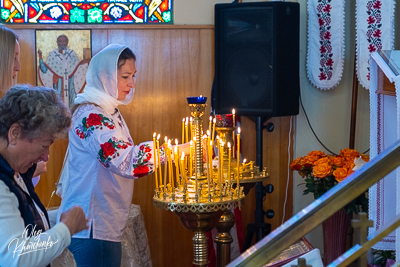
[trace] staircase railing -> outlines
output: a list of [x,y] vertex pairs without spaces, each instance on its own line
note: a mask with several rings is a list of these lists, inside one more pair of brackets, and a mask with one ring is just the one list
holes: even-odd
[[[262,266],[266,264],[289,246],[293,244],[301,238],[319,225],[358,196],[365,192],[374,184],[394,170],[400,165],[400,139],[397,142],[372,159],[347,178],[320,197],[280,226],[253,246],[248,249],[228,265],[229,267],[238,266]],[[346,266],[367,251],[370,247],[395,229],[400,225],[400,215],[399,215],[379,231],[365,243],[360,245],[355,246],[329,265],[330,267],[337,266]]]

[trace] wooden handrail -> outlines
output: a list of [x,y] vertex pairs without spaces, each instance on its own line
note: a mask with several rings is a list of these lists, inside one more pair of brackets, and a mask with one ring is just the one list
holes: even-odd
[[400,139],[397,142],[372,159],[343,181],[324,194],[279,227],[243,253],[236,259],[229,264],[228,267],[241,266],[262,266],[266,264],[290,245],[294,243],[319,225],[358,196],[367,191],[370,187],[399,166],[400,162]]

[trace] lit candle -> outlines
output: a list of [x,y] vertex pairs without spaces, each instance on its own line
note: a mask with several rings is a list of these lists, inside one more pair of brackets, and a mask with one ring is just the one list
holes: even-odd
[[218,167],[219,173],[218,171],[219,179],[219,183],[220,195],[222,195],[222,176],[221,178],[222,174],[222,158],[221,149],[221,145],[219,141],[219,138],[217,144],[218,146],[218,160],[219,164],[218,165],[219,169]]
[[210,140],[214,141],[215,131],[216,118],[214,118],[213,121],[212,135],[212,139]]
[[211,131],[212,123],[212,116],[210,116],[209,119],[209,128],[207,132],[207,135],[210,135]]
[[160,133],[159,135],[158,133],[156,142],[157,146],[157,159],[159,166],[158,165],[160,184],[161,184],[163,180],[162,179],[161,167],[160,156],[160,150],[159,143]]
[[[225,143],[221,141],[220,143],[221,157],[221,182],[224,181],[224,167],[223,169],[224,165],[224,149]],[[222,183],[221,184],[222,186]]]
[[229,150],[228,155],[228,180],[231,185],[231,145],[229,141],[228,143],[228,152]]
[[169,138],[168,142],[169,154],[168,152],[169,158],[169,175],[170,179],[169,180],[172,188],[176,187],[174,185],[173,169],[172,164],[172,153],[173,153],[171,144],[171,140]]
[[241,131],[240,127],[238,127],[237,142],[237,188],[239,188],[239,175],[240,171],[239,173],[240,157],[240,131]]
[[183,118],[182,121],[182,140],[181,141],[183,145],[185,142],[185,138],[184,140],[185,134],[185,128],[184,130],[185,126],[185,118]]
[[235,123],[235,109],[232,109],[233,121],[233,126],[234,128],[236,124]]
[[185,160],[185,154],[183,151],[182,154],[180,161],[181,164],[180,165],[181,172],[182,178],[182,184],[185,184],[186,183],[185,168],[184,162]]
[[164,173],[164,187],[165,193],[167,188],[166,185],[167,176],[168,162],[168,148],[167,143],[168,139],[167,136],[165,136],[164,141],[164,148],[165,156]]
[[[207,145],[206,146],[206,161],[207,175],[208,191],[209,196],[210,194],[210,173],[211,169],[209,165],[209,160],[208,145]],[[207,144],[208,144],[208,141],[209,137],[207,137]]]
[[156,138],[156,132],[154,132],[153,137],[153,146],[154,150],[153,148],[154,162],[154,168],[155,178],[156,188],[158,191],[158,185],[157,168],[157,160],[156,155],[157,155]]
[[189,156],[189,176],[192,177],[192,165],[193,149],[193,142],[191,139],[190,143]]
[[190,118],[190,131],[191,135],[190,133],[191,140],[193,140],[193,123],[192,125],[193,120],[191,116]]
[[178,146],[175,146],[174,151],[175,166],[176,168],[176,178],[178,182],[179,176],[179,157]]
[[190,118],[186,117],[185,126],[185,132],[186,138],[186,142],[189,142],[188,131],[188,127],[189,119]]
[[[195,179],[195,195],[198,195],[198,188],[197,181],[198,181],[197,174],[198,176],[197,167],[197,153],[193,153],[195,154],[195,169],[194,173]],[[196,139],[194,139],[194,149],[196,146]]]
[[212,181],[213,177],[212,175],[213,173],[213,168],[212,159],[213,153],[212,151],[213,147],[213,143],[210,139],[209,144],[209,148],[208,152],[209,152],[208,158],[209,156],[210,172],[210,178]]

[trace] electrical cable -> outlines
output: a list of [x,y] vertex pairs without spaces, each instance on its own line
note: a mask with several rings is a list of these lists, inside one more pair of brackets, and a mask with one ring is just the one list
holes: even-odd
[[[337,154],[333,152],[324,145],[318,137],[315,132],[310,122],[307,114],[303,105],[301,94],[299,96],[301,106],[303,111],[308,124],[313,134],[319,143],[330,153],[334,155],[338,155]],[[369,148],[364,152],[361,154],[365,154],[369,152],[370,148]]]

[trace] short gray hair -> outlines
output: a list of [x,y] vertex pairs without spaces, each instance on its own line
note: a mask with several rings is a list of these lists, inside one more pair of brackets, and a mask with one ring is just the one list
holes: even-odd
[[8,141],[8,132],[12,124],[17,123],[20,125],[23,136],[29,140],[40,137],[44,134],[51,134],[54,139],[62,137],[66,134],[71,124],[71,116],[69,110],[60,99],[57,92],[53,89],[45,87],[35,87],[31,85],[14,85],[0,100],[0,137]]

